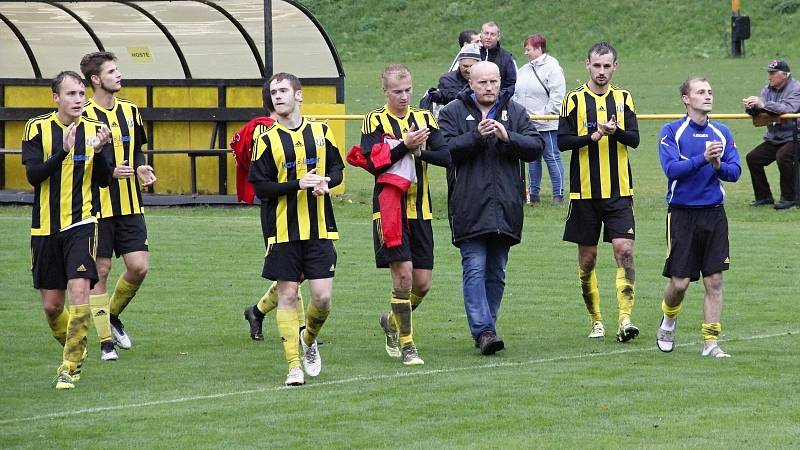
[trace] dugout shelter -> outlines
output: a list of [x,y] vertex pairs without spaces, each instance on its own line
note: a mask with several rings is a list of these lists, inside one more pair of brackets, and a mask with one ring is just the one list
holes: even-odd
[[[235,163],[227,147],[232,134],[246,121],[263,113],[262,85],[275,72],[291,72],[302,79],[304,95],[303,113],[307,116],[344,113],[344,70],[332,41],[320,22],[303,6],[294,0],[152,0],[123,1],[0,1],[0,145],[0,190],[30,191],[19,153],[24,125],[29,118],[55,110],[49,82],[60,70],[78,70],[82,55],[98,50],[114,52],[123,76],[123,88],[117,95],[138,104],[151,141],[144,149],[159,178],[152,192],[160,194],[235,194]],[[343,121],[330,123],[340,147],[346,141]],[[92,95],[87,86],[87,99]]]

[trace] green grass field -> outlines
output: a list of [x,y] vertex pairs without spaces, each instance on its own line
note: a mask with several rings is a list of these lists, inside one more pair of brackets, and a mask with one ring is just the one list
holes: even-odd
[[[101,363],[94,329],[90,329],[90,356],[77,390],[57,393],[50,384],[60,359],[60,348],[50,336],[37,292],[30,287],[29,254],[30,207],[0,207],[0,225],[7,235],[0,242],[0,374],[0,448],[483,448],[622,448],[788,448],[800,446],[798,323],[794,312],[799,289],[800,210],[749,209],[752,193],[746,167],[739,183],[726,185],[731,237],[731,270],[726,273],[722,346],[734,356],[726,360],[701,359],[702,284],[691,285],[678,324],[678,348],[671,354],[660,354],[654,342],[663,285],[665,185],[655,148],[661,123],[642,122],[640,147],[633,156],[637,216],[635,322],[643,330],[638,340],[622,346],[609,337],[599,342],[586,339],[589,325],[577,281],[576,247],[561,241],[565,209],[547,206],[527,208],[523,242],[512,250],[508,268],[506,294],[498,326],[508,348],[494,357],[481,357],[472,346],[461,298],[459,253],[449,242],[443,170],[432,168],[436,245],[434,287],[415,316],[415,339],[426,365],[408,369],[385,355],[377,319],[388,306],[389,272],[374,269],[370,221],[371,180],[363,170],[348,168],[348,192],[334,204],[341,235],[332,313],[322,333],[323,374],[300,389],[283,388],[286,366],[273,315],[265,320],[266,342],[251,342],[241,310],[261,297],[268,284],[259,277],[264,252],[256,208],[149,208],[147,214],[151,251],[151,274],[122,318],[135,343],[116,363]],[[632,91],[640,113],[682,112],[676,88],[688,74],[708,74],[716,95],[716,112],[739,112],[741,97],[757,93],[765,80],[762,59],[728,59],[717,49],[708,59],[674,54],[650,56],[648,40],[640,50],[623,53],[615,82]],[[363,113],[383,103],[377,73],[390,59],[356,51],[347,57],[347,113]],[[615,324],[614,263],[609,245],[600,247],[598,275],[607,329]],[[437,59],[417,57],[410,63],[418,95],[434,84],[452,55]],[[742,156],[760,141],[761,131],[744,122],[729,122]],[[586,79],[579,52],[570,50],[560,56],[570,87]],[[341,2],[308,2],[326,25],[345,13],[328,11]],[[773,1],[747,4],[759,11],[793,3]],[[345,147],[357,142],[359,124],[350,122]],[[454,14],[474,2],[449,2]],[[770,168],[770,179],[777,190],[777,170]],[[119,275],[122,261],[116,261],[113,279]],[[404,8],[421,2],[395,2]]]

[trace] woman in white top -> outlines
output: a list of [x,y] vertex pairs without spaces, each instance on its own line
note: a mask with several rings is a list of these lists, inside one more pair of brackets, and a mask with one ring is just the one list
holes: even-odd
[[[558,61],[547,53],[546,38],[540,34],[534,34],[527,37],[523,43],[528,62],[518,69],[513,100],[524,106],[530,115],[559,115],[566,88],[564,73]],[[547,166],[553,189],[552,204],[557,205],[563,203],[564,169],[557,144],[558,119],[546,121],[533,121],[536,128],[541,134],[545,142],[545,148],[542,156]],[[529,164],[530,185],[529,190],[529,204],[540,203],[540,194],[542,171],[542,163],[540,159]]]

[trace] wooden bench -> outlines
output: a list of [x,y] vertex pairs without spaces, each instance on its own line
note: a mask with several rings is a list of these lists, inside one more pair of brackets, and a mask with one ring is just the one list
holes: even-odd
[[[141,150],[147,156],[147,163],[155,168],[154,161],[154,155],[184,154],[188,156],[190,160],[190,170],[191,194],[197,194],[197,169],[196,160],[200,157],[217,157],[218,161],[218,194],[222,195],[226,195],[227,191],[227,156],[231,150],[221,149],[156,149],[154,150]],[[5,155],[21,155],[21,149],[4,148],[0,148],[0,159],[3,159]],[[5,186],[4,172],[0,172],[0,186]]]

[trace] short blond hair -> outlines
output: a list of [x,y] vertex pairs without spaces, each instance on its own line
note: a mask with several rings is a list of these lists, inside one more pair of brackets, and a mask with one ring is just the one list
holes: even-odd
[[400,80],[408,78],[411,78],[411,74],[408,68],[403,64],[392,64],[383,69],[381,75],[382,85],[384,89],[387,87],[388,78],[394,78]]

